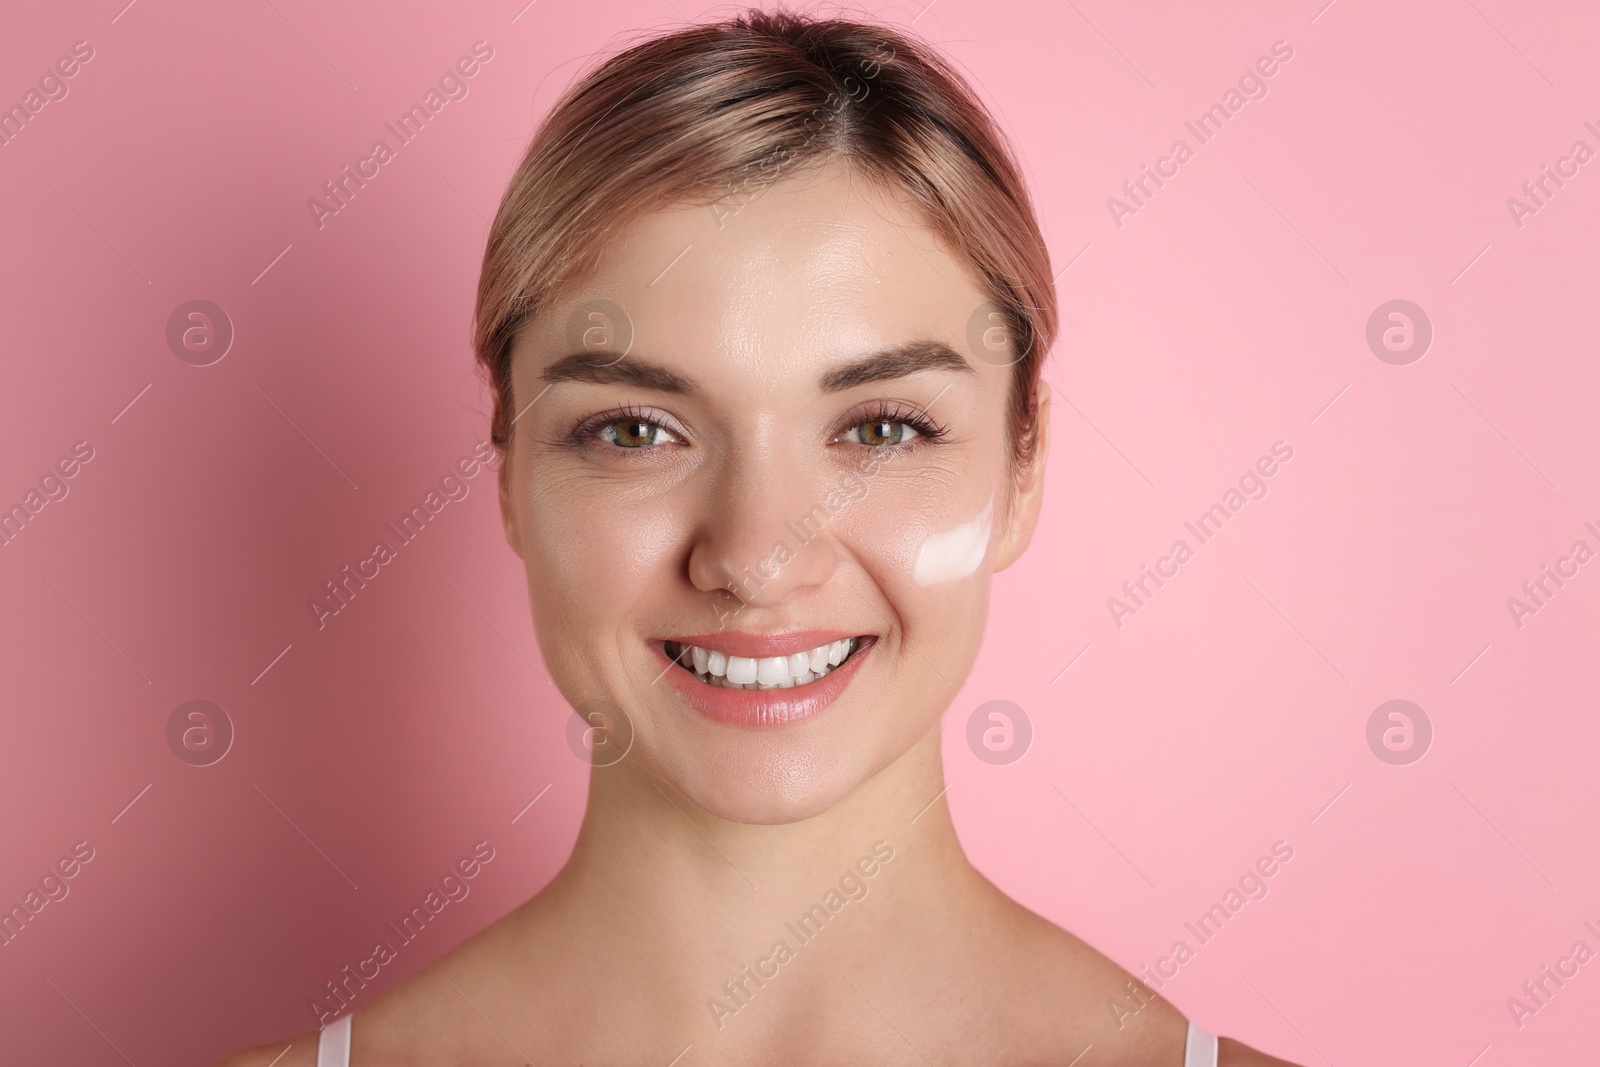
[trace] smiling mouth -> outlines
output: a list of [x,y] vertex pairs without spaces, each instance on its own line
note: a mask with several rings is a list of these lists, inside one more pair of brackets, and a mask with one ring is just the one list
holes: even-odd
[[749,690],[771,690],[803,687],[831,673],[872,641],[871,637],[853,637],[825,644],[811,650],[790,655],[755,658],[728,655],[719,651],[672,641],[664,641],[664,650],[668,658],[703,683],[714,687]]

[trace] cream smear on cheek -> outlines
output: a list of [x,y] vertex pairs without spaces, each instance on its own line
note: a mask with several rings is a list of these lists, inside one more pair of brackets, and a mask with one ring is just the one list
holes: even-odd
[[980,566],[987,553],[991,532],[991,520],[994,500],[992,493],[989,502],[977,517],[950,530],[929,535],[920,546],[914,566],[914,577],[917,584],[923,587],[962,579],[974,573]]

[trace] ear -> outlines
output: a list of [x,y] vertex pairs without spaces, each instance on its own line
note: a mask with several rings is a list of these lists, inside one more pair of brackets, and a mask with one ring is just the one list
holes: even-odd
[[523,557],[523,553],[516,512],[511,494],[509,473],[510,451],[509,445],[506,454],[502,456],[500,468],[497,472],[499,503],[505,536],[508,544],[519,558]]
[[993,569],[997,572],[1006,568],[1022,554],[1029,544],[1041,510],[1050,439],[1050,385],[1041,378],[1037,386],[1037,439],[1030,468],[1019,475],[1011,507],[997,547]]

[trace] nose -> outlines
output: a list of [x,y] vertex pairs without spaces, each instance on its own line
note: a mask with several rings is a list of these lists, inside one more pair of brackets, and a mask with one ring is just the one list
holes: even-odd
[[837,546],[827,524],[823,487],[805,473],[779,463],[725,460],[713,486],[708,489],[688,563],[689,578],[695,588],[709,593],[725,589],[738,598],[740,610],[781,605],[798,595],[826,584],[837,568]]

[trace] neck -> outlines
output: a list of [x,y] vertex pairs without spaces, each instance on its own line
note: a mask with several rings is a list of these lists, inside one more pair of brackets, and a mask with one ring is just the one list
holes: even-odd
[[[994,889],[967,861],[956,836],[945,799],[939,731],[936,726],[900,758],[823,813],[795,824],[759,825],[735,823],[711,815],[627,760],[592,770],[587,811],[571,858],[543,897],[563,920],[577,919],[597,936],[615,941],[645,938],[664,949],[675,978],[715,991],[727,976],[729,958],[752,962],[782,940],[793,950],[810,940],[811,928],[794,924],[820,904],[850,932],[853,950],[870,951],[889,942],[886,921],[892,914],[895,940],[904,939],[908,922],[948,923],[952,909],[982,903]],[[605,916],[603,924],[591,920],[597,910]]]

